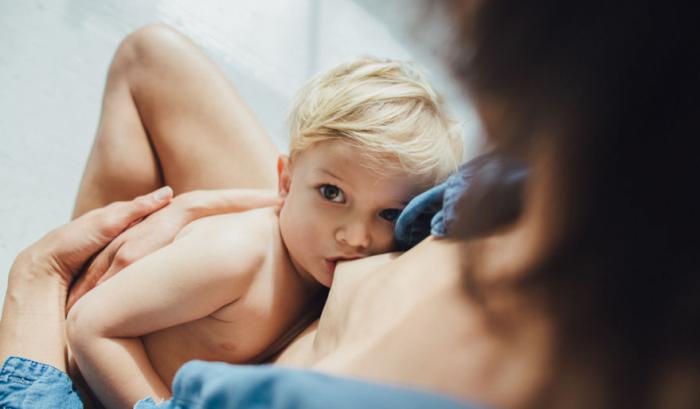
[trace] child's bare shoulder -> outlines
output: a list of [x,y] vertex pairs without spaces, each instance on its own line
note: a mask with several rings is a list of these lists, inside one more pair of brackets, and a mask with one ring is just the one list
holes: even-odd
[[185,226],[175,238],[176,241],[190,234],[201,235],[215,235],[223,237],[230,236],[241,236],[245,235],[252,238],[265,239],[270,236],[271,229],[276,228],[278,219],[273,210],[268,208],[263,208],[242,212],[230,213],[204,217],[196,220]]
[[238,266],[245,265],[254,268],[264,262],[276,236],[277,228],[277,217],[272,209],[265,208],[242,212],[204,217],[187,225],[174,239],[182,248],[189,248],[198,255],[208,258],[208,264],[214,262],[219,265],[225,265],[234,264]]

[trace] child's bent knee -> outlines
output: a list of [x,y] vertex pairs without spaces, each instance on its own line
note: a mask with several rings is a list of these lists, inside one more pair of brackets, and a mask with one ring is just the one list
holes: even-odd
[[182,50],[183,46],[189,46],[188,41],[186,37],[169,26],[162,24],[151,24],[138,29],[127,36],[120,45],[114,57],[113,66],[121,71],[125,69],[156,67],[163,63],[170,56],[175,57],[178,52]]

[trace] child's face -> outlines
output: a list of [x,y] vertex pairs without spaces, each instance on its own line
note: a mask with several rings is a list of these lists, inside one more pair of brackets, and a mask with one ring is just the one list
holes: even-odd
[[412,197],[421,191],[421,185],[418,176],[403,173],[382,175],[364,166],[364,158],[354,147],[339,141],[327,141],[318,143],[300,154],[289,164],[284,156],[280,160],[280,194],[287,197],[280,213],[280,230],[291,259],[295,267],[301,274],[318,282],[327,287],[331,285],[336,261],[363,257],[392,250],[394,243],[394,222],[401,210]]

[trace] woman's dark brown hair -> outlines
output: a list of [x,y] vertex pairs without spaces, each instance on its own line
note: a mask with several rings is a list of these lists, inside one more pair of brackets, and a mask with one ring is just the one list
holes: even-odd
[[628,408],[700,408],[700,193],[700,156],[695,149],[700,133],[700,36],[697,13],[680,2],[624,1],[484,0],[458,14],[459,40],[453,68],[474,97],[499,113],[497,120],[486,124],[490,139],[499,151],[530,159],[534,147],[548,146],[554,153],[554,196],[560,238],[541,265],[523,274],[523,288],[537,288],[558,328],[557,375],[552,394],[541,401],[542,406],[575,407],[586,401],[593,407]]

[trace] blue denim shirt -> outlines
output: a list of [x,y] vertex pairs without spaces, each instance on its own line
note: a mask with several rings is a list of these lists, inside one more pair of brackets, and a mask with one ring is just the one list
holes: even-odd
[[[522,191],[528,174],[527,168],[516,160],[495,152],[491,152],[477,157],[465,163],[442,183],[414,197],[403,210],[397,219],[395,226],[395,237],[399,251],[406,251],[430,235],[437,237],[444,237],[451,234],[451,228],[457,217],[456,207],[466,198],[470,205],[477,206],[480,210],[476,216],[466,227],[470,231],[462,232],[462,237],[469,233],[480,233],[484,226],[493,227],[510,220],[519,212]],[[486,209],[480,205],[487,193],[498,196],[497,205],[490,204]],[[473,188],[478,180],[479,189]]]
[[[201,361],[191,361],[180,368],[173,382],[173,399],[158,404],[148,397],[135,405],[135,409],[202,409],[225,408],[250,409],[329,409],[371,408],[382,409],[396,408],[409,409],[427,408],[434,409],[474,409],[478,408],[444,396],[402,387],[385,385],[326,375],[307,370],[290,369],[266,365],[254,366],[243,366]],[[83,407],[69,377],[63,372],[51,366],[19,357],[9,357],[0,371],[0,408],[25,409],[79,409]]]

